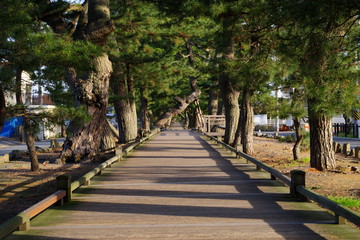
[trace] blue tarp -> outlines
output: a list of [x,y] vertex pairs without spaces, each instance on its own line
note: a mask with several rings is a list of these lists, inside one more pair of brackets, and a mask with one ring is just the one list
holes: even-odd
[[0,134],[0,137],[12,137],[17,131],[18,127],[23,125],[23,117],[13,117],[6,120],[5,121],[3,128]]

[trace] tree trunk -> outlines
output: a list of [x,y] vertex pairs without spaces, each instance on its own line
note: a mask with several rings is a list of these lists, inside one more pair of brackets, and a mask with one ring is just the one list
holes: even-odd
[[247,88],[243,90],[243,93],[241,107],[241,112],[240,116],[241,122],[241,141],[243,148],[243,152],[251,156],[254,152],[253,141],[254,119],[254,115],[252,103],[251,101],[252,97],[252,91]]
[[0,132],[1,132],[4,125],[6,114],[6,105],[4,92],[2,87],[0,85]]
[[73,129],[72,137],[68,138],[63,145],[63,150],[60,157],[64,160],[67,159],[71,161],[76,161],[89,159],[90,160],[96,158],[100,152],[100,147],[101,139],[103,135],[104,127],[107,123],[106,115],[108,103],[108,88],[110,75],[112,71],[112,66],[106,53],[101,56],[97,57],[92,60],[92,66],[98,71],[91,72],[81,78],[78,77],[75,83],[75,94],[79,102],[87,107],[87,111],[92,118],[89,122],[83,124]]
[[218,89],[214,87],[210,87],[209,92],[208,112],[209,115],[216,115],[218,110]]
[[294,125],[295,129],[296,138],[295,143],[293,147],[293,158],[295,161],[300,160],[300,154],[301,148],[300,150],[301,144],[301,142],[303,138],[303,134],[301,130],[300,120],[297,118],[293,118]]
[[15,84],[15,89],[16,103],[19,104],[24,104],[22,98],[22,69],[18,68],[16,69]]
[[114,105],[118,123],[119,133],[119,139],[120,143],[126,143],[137,138],[137,118],[135,100],[134,81],[129,72],[129,68],[128,66],[126,75],[122,69],[123,67],[116,62],[115,69],[111,77],[113,92],[117,96]]
[[[100,151],[101,138],[104,134],[104,127],[107,123],[106,115],[108,104],[108,93],[109,81],[112,70],[112,65],[108,58],[108,54],[104,53],[100,56],[95,57],[89,62],[93,70],[80,74],[78,72],[73,85],[77,104],[86,106],[88,113],[92,118],[89,122],[85,123],[73,130],[72,136],[65,141],[60,157],[63,161],[66,160],[75,161],[79,160],[96,159]],[[78,24],[75,39],[84,40],[88,40],[95,44],[102,46],[106,44],[108,35],[113,31],[113,27],[110,21],[109,0],[89,0],[87,14],[82,19],[81,23]]]
[[155,125],[159,127],[163,127],[168,123],[169,119],[170,119],[179,114],[183,112],[189,105],[190,104],[198,98],[200,94],[200,91],[196,90],[198,91],[196,91],[192,93],[188,96],[184,98],[176,97],[174,97],[174,100],[178,102],[176,106],[171,107],[159,118],[155,124]]
[[224,109],[223,101],[221,101],[223,100],[219,101],[218,105],[218,109],[217,110],[216,115],[224,115],[225,110]]
[[140,89],[141,101],[140,110],[141,128],[141,129],[145,131],[145,132],[149,132],[150,130],[150,121],[148,115],[148,99],[146,98],[144,94],[145,90],[142,86]]
[[[39,164],[37,155],[35,147],[34,129],[37,127],[33,125],[30,118],[30,113],[27,113],[25,108],[23,108],[24,117],[24,132],[25,140],[29,154],[30,158],[31,166],[31,171],[36,172],[40,171],[39,170]],[[22,70],[18,69],[16,72],[16,77],[15,81],[16,81],[15,87],[16,97],[16,101],[17,105],[23,105],[23,100],[21,96],[21,76]]]
[[228,68],[227,63],[235,60],[233,24],[233,16],[230,12],[228,16],[224,16],[223,23],[222,41],[221,50],[223,61],[219,65],[220,71],[219,78],[219,82],[222,100],[223,105],[225,110],[225,118],[226,126],[225,131],[224,142],[231,145],[234,141],[239,119],[239,107],[238,100],[240,93],[234,86],[234,82],[232,78]]
[[186,129],[189,129],[190,124],[190,120],[189,115],[187,110],[184,115],[184,125]]
[[110,122],[107,120],[105,125],[104,126],[103,136],[101,138],[100,144],[100,148],[102,151],[103,152],[107,152],[114,151],[115,143],[114,137],[116,137],[116,133],[113,130]]
[[239,113],[240,115],[239,108],[238,99],[240,94],[239,91],[234,90],[230,81],[228,80],[223,80],[225,81],[220,81],[220,86],[225,112],[225,127],[226,125],[225,131],[224,142],[230,144],[234,143],[235,135],[237,129],[239,118]]
[[35,142],[34,135],[35,134],[33,130],[33,129],[37,128],[31,123],[31,120],[29,114],[25,114],[24,117],[24,127],[25,137],[26,143],[30,158],[31,164],[31,171],[36,172],[40,171],[39,170],[39,164],[35,146]]
[[331,170],[336,167],[336,163],[333,149],[332,144],[333,141],[332,136],[332,118],[328,117],[323,114],[315,112],[312,108],[309,101],[309,114],[310,136],[310,166],[320,171],[327,170]]

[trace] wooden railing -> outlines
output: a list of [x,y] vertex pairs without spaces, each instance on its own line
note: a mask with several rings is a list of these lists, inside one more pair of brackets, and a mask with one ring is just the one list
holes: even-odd
[[102,163],[86,174],[79,178],[75,181],[71,182],[71,176],[66,174],[57,177],[57,185],[58,191],[52,194],[38,203],[16,215],[0,225],[0,239],[2,239],[9,235],[13,232],[17,230],[26,231],[30,229],[30,220],[48,208],[56,203],[63,204],[63,202],[70,202],[72,198],[72,192],[78,188],[82,185],[89,185],[92,178],[97,175],[101,174],[102,170],[110,166],[115,162],[122,160],[122,158],[130,153],[134,149],[142,143],[146,141],[159,132],[159,129],[155,129],[157,130],[152,131],[149,136],[143,138],[124,149],[119,148],[115,149],[116,155],[113,157]]
[[54,204],[62,199],[66,196],[66,192],[62,190],[59,190],[49,196],[38,203],[27,209],[23,211],[17,215],[11,218],[7,221],[4,223],[0,225],[0,239],[3,239],[14,231],[18,229],[21,231],[25,231],[29,229],[30,225],[30,219],[34,217]]
[[310,190],[305,187],[305,172],[300,170],[291,170],[291,178],[282,174],[282,173],[271,167],[270,167],[256,159],[242,152],[241,152],[212,136],[205,134],[205,135],[218,144],[237,155],[237,157],[241,157],[252,163],[256,165],[257,171],[262,169],[266,171],[271,174],[271,179],[277,179],[285,185],[290,187],[290,192],[292,196],[300,198],[300,200],[305,201],[311,200],[316,203],[320,206],[333,212],[335,216],[335,220],[334,223],[345,223],[344,218],[345,219],[357,226],[360,227],[360,215],[356,212],[321,195]]

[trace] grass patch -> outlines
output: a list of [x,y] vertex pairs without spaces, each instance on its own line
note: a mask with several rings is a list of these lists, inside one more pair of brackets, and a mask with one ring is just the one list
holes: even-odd
[[346,197],[342,197],[328,196],[328,198],[342,205],[347,207],[352,208],[360,209],[360,199],[358,198]]
[[[338,137],[354,138],[355,138],[357,137],[352,134],[354,133],[348,133],[345,137],[345,133],[341,132],[336,136]],[[335,136],[337,135],[333,135]]]
[[310,157],[304,157],[299,160],[304,163],[309,163],[310,161]]

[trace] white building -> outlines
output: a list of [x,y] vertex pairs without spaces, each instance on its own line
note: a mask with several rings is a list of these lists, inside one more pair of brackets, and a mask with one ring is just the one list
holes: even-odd
[[[42,90],[36,93],[35,92],[33,81],[30,77],[30,74],[26,72],[22,72],[21,79],[21,92],[22,100],[25,106],[27,106],[30,111],[34,113],[38,113],[46,111],[53,111],[56,107],[50,98],[48,94],[42,94]],[[39,123],[39,131],[37,134],[37,138],[40,140],[48,139],[49,138],[53,138],[61,134],[61,126],[57,126],[49,128],[46,123],[46,119],[43,119],[43,123]],[[16,94],[13,92],[6,92],[5,96],[6,106],[16,105]]]

